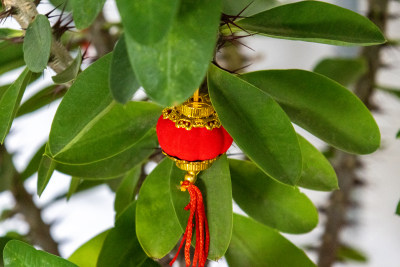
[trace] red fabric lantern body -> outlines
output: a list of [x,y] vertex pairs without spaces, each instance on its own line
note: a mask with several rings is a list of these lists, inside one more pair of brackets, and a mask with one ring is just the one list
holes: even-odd
[[232,138],[222,126],[207,94],[200,94],[197,90],[194,96],[179,106],[164,109],[163,114],[158,121],[156,129],[159,143],[164,153],[170,158],[175,161],[177,166],[187,172],[181,186],[182,191],[188,190],[190,195],[190,203],[184,208],[190,211],[189,220],[179,248],[176,255],[170,263],[171,267],[178,255],[180,250],[185,242],[185,256],[186,266],[190,266],[190,248],[194,224],[196,228],[196,245],[193,260],[193,266],[198,266],[203,267],[207,259],[209,246],[209,236],[208,225],[202,197],[200,190],[194,185],[198,173],[210,167],[213,162],[221,155],[227,151],[233,142]]
[[205,128],[193,128],[190,130],[183,128],[177,128],[175,122],[168,119],[164,119],[162,115],[157,122],[157,134],[159,143],[164,152],[170,156],[187,161],[201,161],[213,159],[226,152],[231,145],[233,140],[223,127],[216,128],[209,130]]

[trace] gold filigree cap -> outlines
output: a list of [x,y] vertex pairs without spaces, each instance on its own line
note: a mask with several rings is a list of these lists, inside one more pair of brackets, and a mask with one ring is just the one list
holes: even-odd
[[174,122],[177,128],[185,128],[186,130],[190,130],[194,127],[195,128],[199,128],[204,127],[210,130],[221,127],[221,124],[217,114],[214,109],[209,98],[208,94],[199,94],[196,90],[197,96],[196,94],[192,97],[187,100],[180,105],[175,107],[170,107],[166,108],[162,111],[164,119],[168,119]]

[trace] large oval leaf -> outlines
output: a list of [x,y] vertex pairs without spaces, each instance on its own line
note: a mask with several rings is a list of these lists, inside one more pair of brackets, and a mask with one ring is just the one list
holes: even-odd
[[15,81],[6,89],[0,91],[0,144],[3,144],[4,140],[10,129],[13,121],[17,113],[21,100],[31,76],[31,72],[26,68]]
[[[210,236],[210,248],[208,258],[212,260],[217,260],[224,255],[230,243],[232,232],[232,190],[230,176],[229,167],[226,155],[223,155],[208,169],[201,173],[197,180],[196,184],[200,189],[203,195],[209,228]],[[178,186],[183,179],[183,176],[171,176],[171,182],[170,186],[172,198],[175,208],[177,214],[183,229],[185,229],[188,221],[188,216],[189,212],[184,209],[189,200],[186,193],[181,192]]]
[[109,230],[107,230],[97,235],[78,248],[68,259],[71,262],[76,264],[80,267],[96,267],[97,265],[98,258],[103,245],[104,241],[107,236],[109,232]]
[[218,114],[223,125],[233,138],[238,146],[265,172],[277,180],[287,184],[294,185],[296,184],[300,175],[302,167],[300,150],[296,134],[286,114],[270,96],[248,83],[220,69],[211,64],[208,77],[208,83],[211,100]]
[[276,231],[253,220],[236,214],[234,214],[234,222],[232,240],[225,256],[228,262],[229,266],[233,267],[254,266],[262,266],[285,267],[293,266],[300,267],[315,267],[316,265],[307,257],[305,253],[282,236]]
[[[174,167],[174,163],[171,159],[166,158],[151,172],[142,185],[137,202],[136,219],[136,231],[139,242],[147,255],[153,258],[162,258],[174,248],[183,233],[183,228],[180,223],[171,199],[170,182],[172,177],[184,177],[184,172]],[[186,194],[179,194],[182,196],[186,196]]]
[[270,95],[277,101],[289,116],[293,122],[335,147],[351,153],[364,154],[372,153],[380,146],[380,134],[379,129],[374,119],[369,111],[359,99],[352,93],[337,83],[321,75],[306,71],[300,70],[269,70],[249,73],[240,76],[240,78],[256,86]]
[[128,172],[126,174],[123,178],[116,192],[115,196],[114,205],[114,209],[116,213],[116,219],[125,209],[125,208],[129,206],[135,198],[136,190],[141,174],[141,166],[139,165],[134,168]]
[[57,162],[56,167],[57,170],[70,175],[80,177],[84,179],[106,179],[118,177],[130,170],[134,167],[142,162],[153,153],[158,144],[155,129],[151,129],[145,136],[136,143],[120,153],[112,157],[86,164],[68,164]]
[[4,249],[3,255],[4,259],[4,267],[55,267],[53,266],[62,267],[76,267],[78,266],[66,260],[54,255],[48,253],[43,251],[37,250],[33,247],[23,242],[15,240],[10,240],[7,244]]
[[101,10],[102,10],[104,4],[106,0],[71,0],[71,4],[73,13],[73,17],[75,24],[76,28],[80,29],[84,29],[90,26],[96,18]]
[[325,191],[329,191],[333,190],[338,189],[338,182],[336,174],[332,166],[328,160],[324,156],[320,151],[311,144],[304,138],[298,134],[298,137],[302,155],[302,160],[303,164],[302,173],[297,185],[306,188],[314,190]]
[[246,30],[271,37],[306,41],[338,45],[372,45],[384,43],[385,39],[378,27],[365,17],[347,9],[323,2],[313,1],[303,1],[299,2],[280,6],[241,20],[236,23]]
[[226,14],[235,16],[240,14],[240,16],[244,16],[245,17],[253,15],[269,9],[278,5],[280,3],[276,0],[222,0],[223,6],[222,11]]
[[46,67],[49,60],[51,48],[52,40],[52,32],[50,24],[48,18],[44,15],[38,14],[34,20],[28,27],[25,34],[23,47],[24,53],[24,59],[26,63],[28,68],[33,72],[42,72]]
[[136,236],[135,225],[136,202],[131,203],[117,219],[115,223],[115,227],[110,230],[105,240],[98,259],[97,267],[128,267],[151,266],[149,265],[142,265],[148,258],[141,247]]
[[182,102],[191,96],[204,79],[209,63],[212,58],[217,38],[217,32],[219,24],[221,0],[193,0],[189,1],[183,1],[179,11],[168,34],[159,42],[151,45],[141,45],[128,35],[126,36],[127,48],[134,71],[140,83],[144,88],[150,97],[159,103],[165,105],[174,105]]
[[135,92],[139,89],[140,85],[137,80],[130,63],[126,48],[125,37],[122,35],[115,47],[111,64],[110,69],[109,84],[112,96],[117,101],[123,104],[131,100]]
[[4,73],[24,65],[25,64],[23,56],[23,45],[21,44],[13,44],[12,42],[4,41],[0,41],[0,75]]
[[145,1],[139,0],[118,0],[117,4],[125,31],[129,35],[137,42],[143,44],[151,44],[161,40],[167,33],[170,28],[179,6],[179,0],[149,0]]
[[125,106],[120,105],[113,101],[108,86],[108,75],[111,53],[96,62],[80,74],[61,102],[54,117],[49,138],[48,155],[60,163],[73,164],[87,164],[114,156],[124,151],[137,142],[154,126],[161,112],[161,108],[154,104],[146,102],[131,102]]
[[303,233],[308,232],[315,228],[318,222],[318,214],[317,210],[311,201],[302,193],[296,188],[278,183],[266,175],[254,164],[248,161],[234,160],[229,161],[232,180],[232,187],[234,200],[247,214],[256,220],[264,224],[283,232],[292,233]]

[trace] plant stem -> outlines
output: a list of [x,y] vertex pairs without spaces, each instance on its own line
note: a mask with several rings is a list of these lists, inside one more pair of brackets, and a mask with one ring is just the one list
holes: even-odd
[[[356,174],[357,168],[361,165],[357,156],[348,154],[340,151],[336,151],[333,164],[338,177],[340,189],[332,193],[330,199],[330,204],[327,210],[327,220],[319,252],[319,256],[318,267],[329,267],[333,265],[337,259],[337,253],[341,244],[340,239],[340,233],[347,222],[346,215],[350,206],[350,201],[352,193],[357,183],[358,178]],[[377,73],[381,64],[379,55],[383,46],[376,46],[366,47],[362,49],[361,56],[366,59],[368,66],[368,70],[357,82],[355,88],[355,93],[364,103],[368,108],[373,109],[371,101],[375,86]],[[373,22],[384,32],[386,27],[388,0],[369,0],[369,10],[367,16]]]

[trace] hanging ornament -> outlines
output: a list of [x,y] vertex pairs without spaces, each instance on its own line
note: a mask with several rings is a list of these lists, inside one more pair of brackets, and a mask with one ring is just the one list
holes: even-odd
[[199,189],[195,184],[197,176],[200,172],[210,167],[214,161],[228,150],[232,143],[233,139],[222,126],[209,98],[208,94],[200,93],[198,89],[193,96],[181,105],[164,109],[161,116],[158,121],[156,129],[159,143],[165,155],[176,162],[177,167],[187,172],[180,186],[181,191],[188,191],[190,196],[190,203],[184,208],[190,212],[188,223],[182,238],[178,251],[173,259],[170,263],[171,267],[176,260],[184,243],[185,245],[184,251],[186,266],[190,266],[191,262],[190,255],[190,249],[194,224],[196,236],[195,252],[193,258],[193,266],[204,266],[208,256],[209,246],[209,232],[203,198]]

